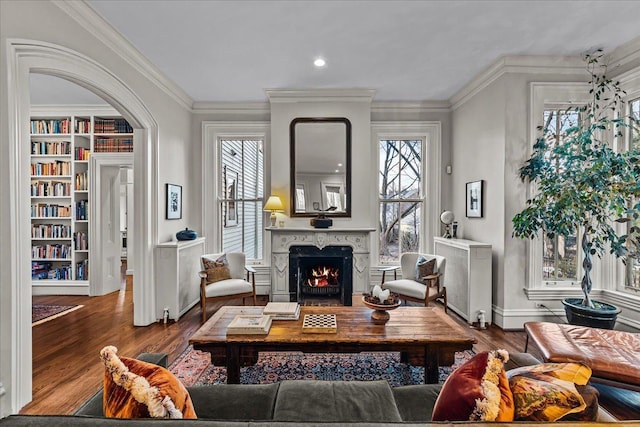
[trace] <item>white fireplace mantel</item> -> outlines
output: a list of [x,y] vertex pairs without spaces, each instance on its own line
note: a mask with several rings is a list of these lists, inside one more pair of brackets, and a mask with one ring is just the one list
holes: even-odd
[[290,301],[289,284],[289,250],[291,246],[315,246],[321,249],[328,246],[351,246],[353,251],[353,293],[360,293],[369,291],[370,281],[369,273],[370,257],[370,233],[376,230],[371,228],[360,228],[320,229],[309,227],[281,228],[270,227],[266,229],[271,232],[271,301]]

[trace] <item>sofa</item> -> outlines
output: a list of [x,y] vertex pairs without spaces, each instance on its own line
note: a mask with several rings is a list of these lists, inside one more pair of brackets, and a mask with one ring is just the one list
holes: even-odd
[[[92,397],[72,415],[62,416],[13,415],[0,420],[0,426],[139,426],[274,426],[383,425],[479,425],[473,422],[430,423],[433,407],[443,385],[437,384],[427,384],[392,387],[385,381],[348,381],[285,380],[279,383],[250,385],[234,384],[189,387],[188,391],[198,416],[198,420],[152,419],[126,419],[104,418],[102,407],[102,390]],[[540,363],[532,356],[525,353],[512,354],[504,369],[509,369]],[[581,426],[586,424],[597,425],[616,420],[604,411],[599,411],[598,422],[562,422],[563,427]],[[166,366],[166,355],[145,354],[137,358]],[[514,422],[498,424],[524,426],[541,424],[533,422]],[[619,424],[640,426],[640,423],[623,422]]]

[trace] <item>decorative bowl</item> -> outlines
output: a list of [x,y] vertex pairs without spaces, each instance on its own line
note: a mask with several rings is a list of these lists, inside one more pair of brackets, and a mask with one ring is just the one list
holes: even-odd
[[197,239],[197,233],[196,231],[185,228],[185,229],[180,231],[176,233],[176,237],[178,241],[193,240]]
[[367,300],[370,296],[365,295],[362,297],[362,301],[365,306],[374,310],[371,314],[371,318],[374,324],[385,324],[389,320],[390,316],[389,311],[397,308],[401,305],[401,301],[396,297],[398,295],[392,294],[390,298],[394,301],[393,303],[385,304],[374,303]]

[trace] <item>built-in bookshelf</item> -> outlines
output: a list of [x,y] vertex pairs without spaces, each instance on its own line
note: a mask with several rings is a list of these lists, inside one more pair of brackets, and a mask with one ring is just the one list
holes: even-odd
[[48,287],[59,291],[61,287],[83,285],[88,289],[90,275],[89,262],[90,245],[89,164],[91,156],[103,153],[133,153],[133,130],[127,121],[119,117],[104,117],[91,114],[81,115],[51,115],[32,116],[30,122],[31,166],[30,175],[32,274],[32,282],[42,295]]

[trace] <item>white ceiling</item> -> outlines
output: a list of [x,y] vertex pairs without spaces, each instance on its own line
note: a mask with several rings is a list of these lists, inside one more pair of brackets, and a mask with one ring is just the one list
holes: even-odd
[[[608,51],[640,36],[640,1],[484,1],[327,1],[266,1],[89,0],[88,3],[168,77],[195,101],[266,101],[264,89],[279,88],[370,88],[376,90],[375,101],[426,101],[447,100],[484,69],[503,55],[577,55],[599,46]],[[32,84],[46,86],[38,98],[47,98],[47,90],[55,91],[47,77],[35,77]],[[324,57],[328,63],[324,69],[316,69],[311,62],[318,56]],[[42,99],[33,99],[33,103],[52,103]],[[58,95],[68,96],[68,89]]]

